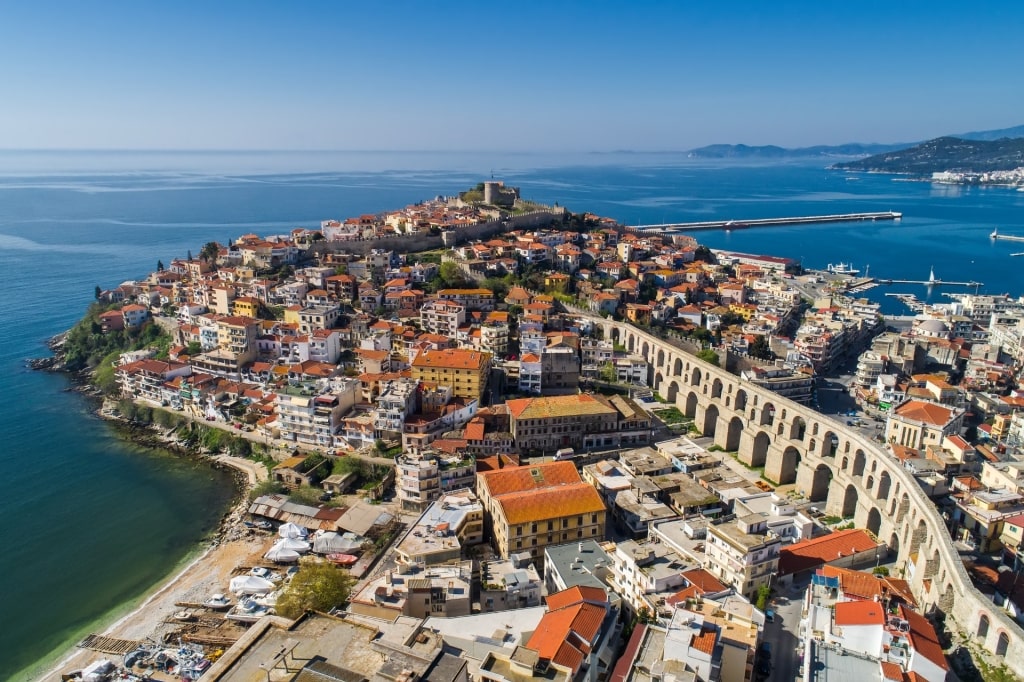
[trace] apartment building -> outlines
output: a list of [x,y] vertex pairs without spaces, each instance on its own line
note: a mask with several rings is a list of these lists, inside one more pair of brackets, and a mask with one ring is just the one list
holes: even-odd
[[762,585],[769,585],[772,575],[777,572],[781,541],[776,535],[767,532],[767,521],[761,515],[750,515],[737,519],[728,516],[708,526],[706,547],[707,569],[725,584],[729,585],[752,601],[756,598],[758,590]]
[[545,547],[576,541],[602,538],[605,532],[606,508],[597,491],[582,481],[572,462],[545,462],[532,466],[514,467],[479,473],[477,477],[477,492],[491,526],[493,544],[503,558],[528,551],[536,564],[543,563]]
[[418,353],[411,364],[412,377],[418,381],[435,383],[450,386],[455,397],[480,400],[486,390],[490,368],[490,353],[466,349],[443,349],[439,350],[428,350]]
[[472,456],[452,455],[431,450],[416,454],[403,454],[396,458],[396,495],[403,510],[422,512],[434,501],[440,498],[442,494],[474,486],[476,474],[476,462]]

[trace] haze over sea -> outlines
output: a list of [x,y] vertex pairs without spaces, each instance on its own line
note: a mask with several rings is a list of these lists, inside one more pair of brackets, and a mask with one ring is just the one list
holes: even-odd
[[[941,279],[983,281],[982,292],[1022,294],[1015,244],[988,240],[991,230],[1024,235],[1024,194],[1010,189],[934,185],[879,175],[853,175],[825,170],[821,159],[775,165],[748,165],[692,160],[678,154],[605,154],[549,156],[527,154],[0,152],[0,316],[7,328],[0,340],[0,394],[6,398],[0,421],[5,446],[0,453],[0,496],[6,512],[0,536],[3,553],[6,626],[0,630],[0,648],[15,679],[28,679],[85,633],[98,630],[175,569],[214,528],[232,493],[229,476],[200,464],[128,444],[90,413],[91,405],[72,392],[65,377],[26,370],[24,360],[45,354],[44,340],[72,326],[92,299],[95,284],[107,288],[138,277],[213,240],[222,242],[249,232],[277,235],[297,226],[317,227],[320,220],[385,210],[442,194],[453,194],[493,175],[521,187],[524,197],[619,219],[629,224],[893,210],[904,212],[903,221],[697,233],[698,239],[712,247],[791,257],[812,268],[845,261],[880,277],[926,280],[931,266]],[[879,287],[868,293],[894,315],[908,312],[883,292],[897,290],[940,301],[945,288]]]

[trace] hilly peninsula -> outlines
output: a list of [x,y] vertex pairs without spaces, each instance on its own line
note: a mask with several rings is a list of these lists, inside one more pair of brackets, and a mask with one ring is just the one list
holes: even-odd
[[945,171],[975,173],[1012,170],[1024,166],[1024,137],[989,140],[970,140],[954,137],[940,137],[903,150],[883,152],[869,157],[834,164],[833,168],[842,170],[908,174],[929,177],[932,173]]
[[714,144],[690,150],[688,153],[691,158],[722,159],[742,158],[763,159],[805,158],[810,157],[862,156],[870,154],[877,154],[905,147],[905,144],[850,143],[841,145],[824,145],[796,148],[786,148],[774,145]]

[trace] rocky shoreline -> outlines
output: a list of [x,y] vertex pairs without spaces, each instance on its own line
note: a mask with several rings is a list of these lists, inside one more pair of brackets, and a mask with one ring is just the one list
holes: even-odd
[[63,351],[68,332],[66,331],[47,340],[46,345],[53,355],[46,357],[29,359],[26,364],[32,370],[64,374],[70,379],[70,385],[66,390],[82,393],[87,399],[99,401],[99,405],[93,411],[96,416],[110,423],[120,436],[138,446],[168,451],[177,456],[201,461],[214,469],[230,471],[235,487],[232,503],[218,525],[218,529],[202,544],[212,548],[226,541],[243,539],[249,530],[241,523],[248,507],[247,495],[253,486],[250,477],[243,468],[231,465],[200,449],[186,446],[172,436],[177,429],[166,430],[155,424],[141,424],[124,418],[114,407],[114,403],[101,392],[92,382],[93,374],[91,369],[69,370],[66,365]]

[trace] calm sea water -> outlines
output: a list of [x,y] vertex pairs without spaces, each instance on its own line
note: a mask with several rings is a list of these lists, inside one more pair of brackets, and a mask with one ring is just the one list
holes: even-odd
[[[987,239],[993,228],[1024,235],[1024,194],[1001,188],[962,188],[901,181],[882,175],[853,176],[826,171],[820,161],[765,166],[697,162],[671,155],[588,155],[550,157],[502,154],[281,153],[211,154],[0,152],[0,317],[6,328],[0,339],[0,393],[6,400],[0,416],[0,496],[6,512],[0,535],[3,551],[5,624],[0,631],[0,646],[16,679],[26,679],[85,632],[97,629],[171,572],[215,526],[232,493],[228,477],[196,463],[128,445],[89,413],[89,405],[61,377],[24,370],[24,359],[45,354],[44,340],[72,325],[91,300],[94,286],[111,287],[212,240],[222,241],[247,232],[271,233],[456,192],[493,174],[521,187],[525,197],[618,218],[630,224],[892,210],[904,212],[903,221],[702,233],[699,238],[710,246],[793,257],[812,268],[847,261],[880,277],[926,279],[931,266],[941,279],[984,281],[983,291],[1021,294],[1020,261],[1008,255],[1022,246]],[[943,289],[905,286],[869,292],[892,313],[906,312],[883,292],[900,291],[940,300]]]

